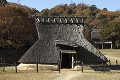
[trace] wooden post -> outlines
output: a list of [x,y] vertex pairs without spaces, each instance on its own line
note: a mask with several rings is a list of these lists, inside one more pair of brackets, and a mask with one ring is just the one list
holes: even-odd
[[58,65],[59,63],[58,68],[60,74],[61,64],[61,54],[60,47],[57,46],[58,56],[59,54]]
[[15,61],[15,70],[17,74],[17,65]]
[[74,55],[72,53],[72,68],[74,68]]
[[38,73],[38,60],[36,60],[36,65],[37,71]]
[[111,40],[111,49],[113,49],[112,42]]
[[58,72],[59,70],[59,60],[58,62]]
[[104,49],[104,44],[102,42],[102,49]]
[[59,62],[59,74],[60,72],[60,60]]
[[59,72],[60,74],[61,66],[61,53],[62,55],[60,48],[59,50],[59,56],[60,54],[59,61]]
[[75,67],[76,65],[76,53],[75,55]]
[[3,72],[5,72],[5,60],[3,63]]
[[111,61],[109,59],[109,63],[111,66]]
[[78,72],[78,68],[77,59],[77,52],[76,55],[76,62],[77,70]]
[[104,71],[103,66],[104,68],[104,63],[102,63],[102,71]]
[[118,61],[116,59],[116,65],[118,65]]
[[83,71],[83,61],[82,63],[82,73]]
[[61,69],[62,57],[62,50],[60,48],[60,69]]

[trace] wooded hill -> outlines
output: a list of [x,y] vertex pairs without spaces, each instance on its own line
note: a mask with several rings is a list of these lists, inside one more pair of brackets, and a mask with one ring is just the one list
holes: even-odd
[[[32,46],[33,42],[34,44],[37,39],[38,39],[37,34],[36,28],[34,23],[35,23],[34,17],[33,19],[31,15],[38,11],[34,9],[32,9],[26,6],[23,6],[19,4],[11,3],[7,3],[7,2],[5,3],[0,5],[0,47],[3,48],[13,48],[28,47]],[[120,11],[118,10],[113,12],[111,11],[107,11],[107,8],[103,8],[101,11],[100,9],[95,6],[97,5],[92,5],[90,6],[83,3],[77,4],[77,5],[74,3],[69,5],[65,4],[58,5],[53,8],[49,9],[45,9],[41,11],[39,15],[42,16],[84,16],[85,27],[85,31],[86,37],[89,41],[91,41],[90,36],[90,30],[93,28],[99,28],[103,31],[102,32],[100,35],[102,40],[106,39],[108,37],[115,37],[116,40],[115,41],[119,43],[120,38],[119,33],[120,35]]]
[[40,15],[43,16],[84,16],[85,18],[84,17],[85,26],[85,30],[86,38],[90,41],[91,41],[90,37],[90,33],[91,29],[98,28],[96,29],[101,29],[100,35],[100,39],[104,41],[106,39],[110,37],[113,39],[116,44],[120,44],[120,34],[119,36],[120,32],[120,10],[117,10],[113,12],[112,11],[108,11],[107,8],[103,8],[101,11],[99,8],[98,9],[96,5],[92,5],[90,6],[83,3],[77,4],[77,5],[74,3],[69,5],[66,4],[58,5],[51,9],[45,9],[41,11]]
[[22,47],[28,47],[32,45],[37,39],[37,34],[35,26],[34,22],[35,23],[34,17],[33,19],[31,15],[34,14],[35,10],[27,7],[28,6],[23,6],[19,4],[11,3],[4,3],[6,4],[1,4],[0,7],[0,47],[3,48],[17,48],[15,49]]

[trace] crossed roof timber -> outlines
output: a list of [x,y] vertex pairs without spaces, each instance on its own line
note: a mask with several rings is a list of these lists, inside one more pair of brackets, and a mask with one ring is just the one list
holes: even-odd
[[46,23],[53,24],[84,24],[84,17],[68,16],[67,17],[65,16],[48,16],[50,17],[46,16],[34,16],[34,18],[38,20],[39,23],[44,23],[48,24]]

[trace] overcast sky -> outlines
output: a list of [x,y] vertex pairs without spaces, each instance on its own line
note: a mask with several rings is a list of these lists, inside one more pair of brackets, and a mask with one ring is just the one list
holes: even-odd
[[[52,8],[57,5],[62,4],[70,4],[71,3],[71,0],[19,0],[19,1],[20,4],[25,5],[31,8],[35,8],[40,11],[46,8],[50,9],[51,8]],[[93,5],[93,4],[97,6],[97,8],[104,9],[102,8],[106,8],[110,11],[117,11],[115,10],[120,9],[120,0],[72,0],[72,2],[77,3],[75,4],[84,3],[89,5]],[[18,0],[6,0],[9,2],[17,3],[18,1]]]

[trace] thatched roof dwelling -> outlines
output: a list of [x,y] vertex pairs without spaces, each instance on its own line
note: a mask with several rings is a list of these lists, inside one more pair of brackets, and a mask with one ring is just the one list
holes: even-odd
[[35,44],[23,55],[19,61],[19,62],[24,63],[36,63],[37,60],[40,63],[53,64],[57,64],[60,60],[62,61],[61,65],[64,67],[68,67],[68,66],[65,65],[70,65],[69,67],[71,66],[75,63],[77,62],[81,62],[81,61],[85,63],[96,63],[107,62],[107,58],[100,52],[89,42],[85,39],[84,32],[84,30],[83,21],[81,17],[37,17],[36,20],[36,26],[39,38]]

